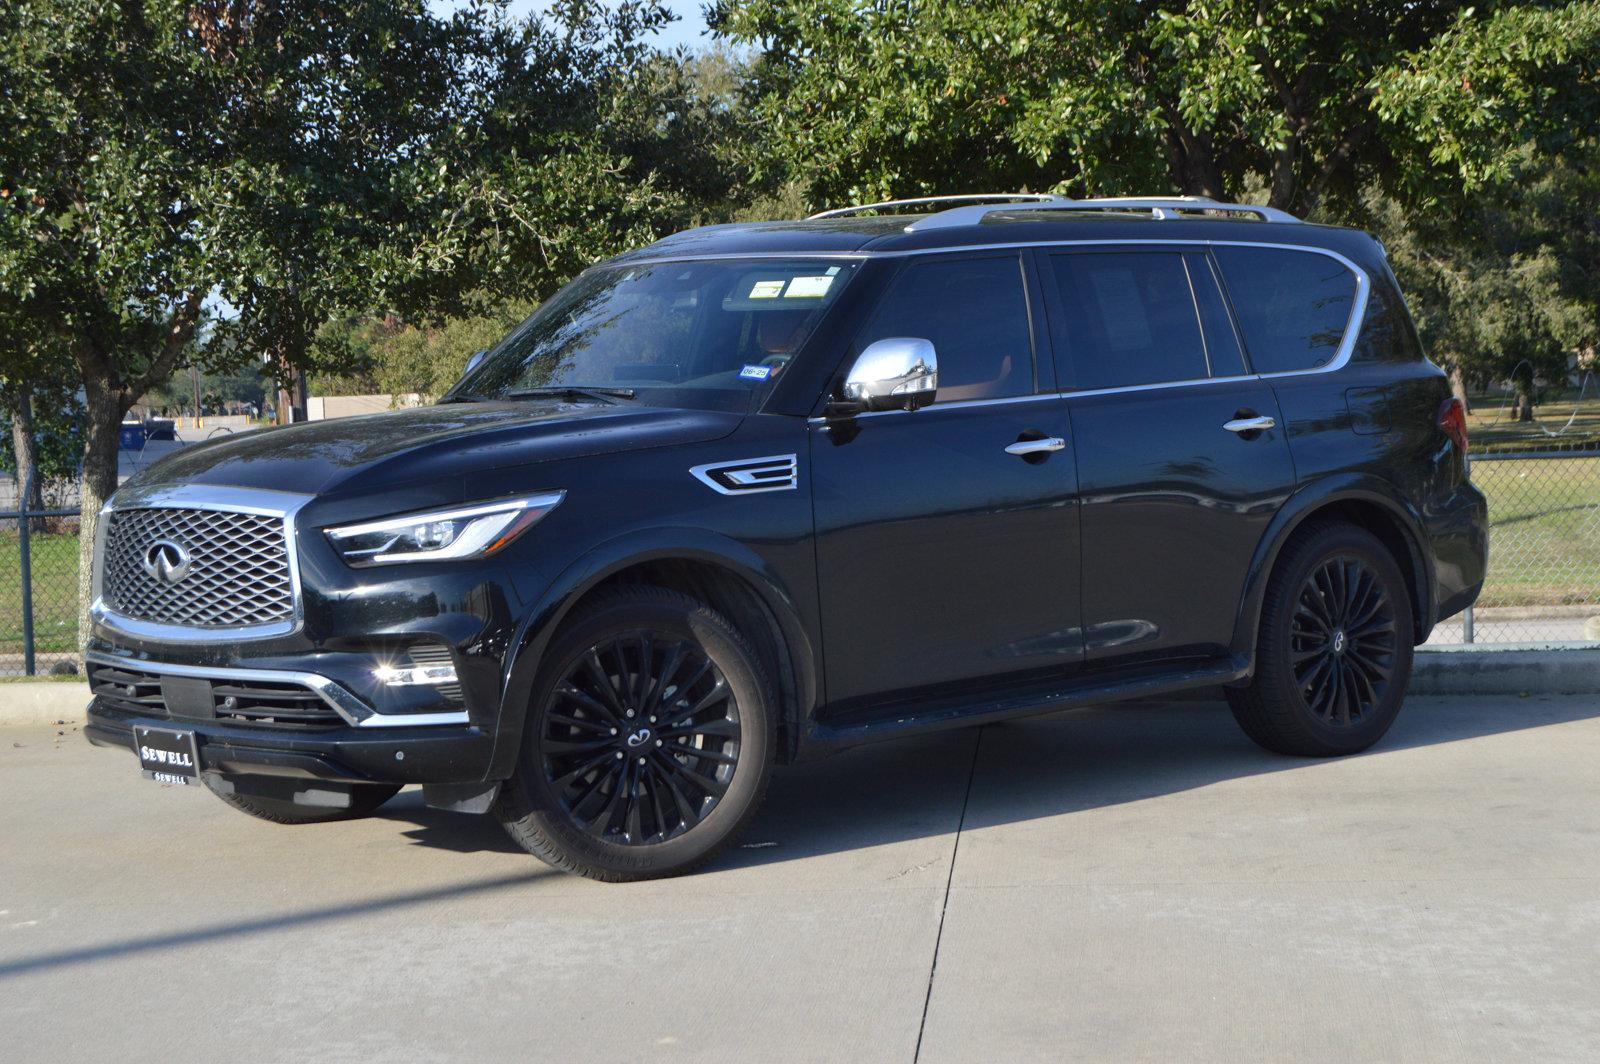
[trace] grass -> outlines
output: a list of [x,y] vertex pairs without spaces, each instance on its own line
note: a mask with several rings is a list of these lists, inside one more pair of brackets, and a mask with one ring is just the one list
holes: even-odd
[[[78,536],[74,534],[35,534],[30,536],[35,644],[37,653],[73,652],[77,647]],[[0,532],[0,654],[22,654],[23,648],[21,578],[19,539],[15,531]]]
[[1600,455],[1589,457],[1496,461],[1480,455],[1473,463],[1472,478],[1489,499],[1490,559],[1488,576],[1479,606],[1522,606],[1593,603],[1600,613]]
[[[1472,411],[1468,416],[1470,445],[1474,453],[1510,452],[1555,446],[1568,447],[1600,444],[1600,387],[1592,380],[1581,400],[1574,391],[1561,398],[1552,398],[1534,407],[1535,423],[1522,423],[1511,420],[1508,396],[1482,395],[1470,396]],[[1548,434],[1560,431],[1557,437]]]

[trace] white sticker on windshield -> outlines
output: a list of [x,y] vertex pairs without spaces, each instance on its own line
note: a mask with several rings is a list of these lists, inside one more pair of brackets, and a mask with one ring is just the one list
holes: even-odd
[[825,296],[831,285],[833,276],[803,276],[792,278],[784,292],[784,298],[819,298]]
[[781,295],[785,284],[784,280],[764,280],[755,282],[747,298],[754,299],[775,299]]

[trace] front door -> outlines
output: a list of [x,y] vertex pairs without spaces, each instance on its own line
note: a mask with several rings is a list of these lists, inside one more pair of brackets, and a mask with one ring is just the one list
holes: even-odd
[[[1054,392],[1052,372],[1035,359],[1036,286],[1030,287],[1018,253],[971,256],[937,255],[909,262],[891,285],[846,359],[846,367],[869,342],[891,336],[930,339],[939,361],[937,401],[921,410],[874,413],[812,425],[810,442],[827,700],[839,712],[889,699],[957,694],[1032,674],[1054,674],[1077,667],[1083,655],[1078,616],[1078,505],[1068,409]],[[1038,441],[1060,441],[1060,449],[1038,449]]]
[[1203,249],[1083,249],[1040,254],[1047,263],[1047,301],[1063,388],[1068,390],[1082,507],[1083,616],[1087,661],[1215,657],[1228,651],[1249,565],[1265,530],[1294,487],[1295,475],[1276,399],[1269,385],[1248,372],[1209,257]]

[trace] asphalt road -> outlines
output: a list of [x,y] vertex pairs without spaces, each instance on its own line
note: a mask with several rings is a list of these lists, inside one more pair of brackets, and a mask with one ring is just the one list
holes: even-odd
[[782,772],[745,846],[693,878],[618,888],[562,876],[513,851],[490,820],[427,811],[410,792],[368,821],[291,829],[249,820],[208,796],[139,779],[132,758],[47,729],[0,731],[0,1056],[13,1061],[273,1060],[1120,1061],[1591,1061],[1600,1057],[1600,698],[1489,699],[1413,699],[1389,738],[1369,755],[1324,763],[1273,757],[1248,744],[1219,703],[1130,704],[880,746]]

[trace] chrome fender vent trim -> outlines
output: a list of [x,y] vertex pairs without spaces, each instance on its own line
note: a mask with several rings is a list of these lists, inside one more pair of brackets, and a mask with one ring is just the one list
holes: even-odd
[[737,495],[776,491],[794,490],[798,485],[798,462],[796,454],[781,455],[705,464],[691,468],[690,473],[715,491],[727,495]]

